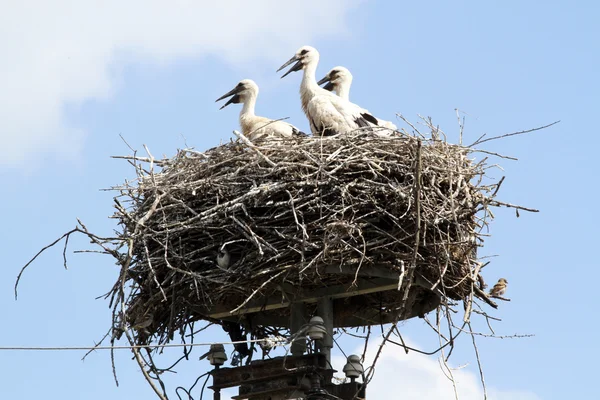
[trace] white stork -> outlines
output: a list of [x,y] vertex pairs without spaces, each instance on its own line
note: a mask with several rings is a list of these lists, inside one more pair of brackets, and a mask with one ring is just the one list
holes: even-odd
[[297,62],[282,77],[282,78],[295,71],[304,70],[304,73],[300,89],[302,107],[309,121],[313,134],[320,136],[328,136],[340,133],[347,133],[359,128],[377,126],[378,120],[366,110],[357,105],[345,100],[322,88],[317,83],[315,75],[320,53],[314,48],[309,46],[302,46],[292,58],[278,69],[279,71],[291,64]]
[[349,96],[350,88],[352,83],[353,77],[349,70],[342,66],[338,66],[333,68],[326,74],[324,78],[317,82],[320,85],[326,84],[323,88],[329,91],[333,91],[340,97],[344,99],[349,101]]
[[[353,77],[349,70],[342,66],[337,66],[330,70],[324,78],[317,82],[320,85],[327,83],[323,88],[329,91],[333,91],[340,97],[348,101],[349,101],[349,95]],[[377,118],[378,122],[377,125],[383,127],[393,130],[397,130],[396,125],[389,121],[385,121]]]
[[232,96],[220,109],[222,109],[232,103],[244,103],[239,118],[242,133],[252,141],[256,141],[273,138],[289,138],[301,136],[307,136],[306,134],[287,122],[274,120],[268,118],[255,115],[255,109],[256,101],[259,91],[258,85],[251,79],[246,79],[239,82],[236,87],[215,101],[219,101]]

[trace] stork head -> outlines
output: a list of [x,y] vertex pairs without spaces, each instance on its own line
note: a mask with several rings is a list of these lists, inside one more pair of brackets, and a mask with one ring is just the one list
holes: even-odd
[[295,72],[304,69],[308,65],[313,63],[317,63],[319,59],[319,55],[318,51],[314,48],[310,46],[303,46],[297,51],[295,55],[278,69],[277,72],[281,71],[282,69],[295,62],[295,63],[281,78],[285,77],[292,72]]
[[352,81],[353,77],[349,70],[342,66],[338,66],[330,70],[328,74],[317,83],[320,85],[327,83],[323,88],[330,91],[336,90],[336,87],[343,85],[350,85]]
[[226,98],[232,96],[220,109],[222,109],[230,104],[244,103],[250,96],[256,97],[259,91],[258,86],[253,80],[248,79],[244,79],[237,84],[234,89],[231,90],[216,100],[217,102]]

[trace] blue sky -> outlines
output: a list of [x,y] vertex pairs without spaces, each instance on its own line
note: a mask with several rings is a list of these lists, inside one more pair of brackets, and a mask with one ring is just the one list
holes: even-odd
[[[484,272],[488,282],[505,276],[510,283],[507,302],[494,314],[503,321],[495,324],[496,334],[536,334],[528,339],[480,339],[478,343],[491,399],[535,399],[593,398],[596,361],[600,355],[593,307],[597,297],[593,284],[600,278],[594,257],[597,217],[592,173],[599,143],[594,129],[600,91],[599,4],[590,1],[416,2],[354,1],[288,3],[260,0],[217,5],[213,2],[133,3],[105,2],[103,7],[60,1],[45,10],[42,2],[12,2],[0,18],[0,49],[5,55],[0,74],[0,141],[5,154],[0,158],[5,228],[0,231],[0,243],[4,253],[0,303],[5,314],[0,346],[86,346],[101,338],[111,322],[106,301],[94,299],[109,290],[118,273],[111,259],[96,255],[70,254],[70,270],[62,269],[61,249],[56,248],[43,255],[25,274],[16,303],[11,289],[19,269],[38,250],[74,226],[78,217],[96,233],[111,233],[112,193],[100,191],[134,176],[127,163],[109,157],[129,153],[119,134],[138,150],[145,143],[155,155],[171,155],[187,145],[203,150],[228,139],[237,127],[238,108],[234,106],[220,111],[213,101],[246,77],[254,79],[261,89],[256,112],[273,118],[290,117],[291,124],[309,130],[299,105],[299,72],[281,80],[275,70],[304,43],[321,51],[320,74],[339,64],[348,67],[355,76],[350,98],[383,119],[393,120],[396,112],[417,123],[417,114],[432,117],[454,142],[458,131],[455,107],[467,113],[465,141],[540,126],[560,119],[561,123],[547,130],[485,144],[485,149],[517,157],[519,161],[498,160],[507,176],[500,193],[501,200],[541,209],[538,215],[498,209],[482,254],[499,255]],[[81,361],[84,352],[2,352],[1,373],[5,398],[120,399],[151,397],[151,393],[129,352],[118,353],[117,368],[121,385],[114,387],[108,352],[98,352]],[[369,392],[373,398],[454,398],[435,357],[419,357],[390,347]],[[457,372],[462,399],[482,399],[470,341],[460,341],[450,363],[464,368]],[[402,332],[416,346],[431,347],[432,341],[421,321],[404,322]],[[189,385],[207,366],[193,358],[170,382]],[[217,328],[205,337],[205,341],[227,339]],[[74,239],[70,250],[86,248],[85,240]],[[347,341],[347,351],[357,344]]]

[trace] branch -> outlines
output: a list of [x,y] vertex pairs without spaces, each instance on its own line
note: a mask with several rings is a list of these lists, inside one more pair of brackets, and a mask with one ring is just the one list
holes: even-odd
[[22,275],[27,267],[34,261],[46,250],[54,246],[64,238],[66,238],[65,247],[63,251],[63,258],[65,269],[67,268],[66,261],[66,247],[68,243],[68,239],[70,235],[76,232],[83,232],[77,227],[64,234],[59,238],[50,244],[44,247],[31,259],[23,266],[18,275],[16,281],[14,288],[15,300],[17,300],[18,296],[18,285],[20,281]]
[[552,123],[539,127],[527,130],[520,131],[497,136],[482,140],[483,136],[472,144],[466,147],[471,147],[490,141],[507,137],[517,135],[528,133],[544,129],[552,126],[562,121],[559,120]]

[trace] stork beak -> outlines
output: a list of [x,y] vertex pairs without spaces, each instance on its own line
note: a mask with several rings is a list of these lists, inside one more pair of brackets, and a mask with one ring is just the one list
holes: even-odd
[[326,76],[316,83],[319,85],[323,85],[321,84],[328,83],[324,86],[323,87],[324,89],[329,91],[333,91],[334,89],[334,84],[332,83],[331,76],[332,75],[328,74]]
[[322,78],[322,79],[317,82],[318,85],[321,85],[327,82],[330,82],[330,78],[329,75],[326,75],[326,76]]
[[238,103],[240,102],[240,98],[238,94],[239,92],[243,90],[244,89],[240,87],[236,87],[219,98],[214,102],[217,102],[226,98],[230,96],[234,96],[226,102],[221,108],[220,106],[220,110],[233,103]]
[[328,91],[334,91],[334,84],[330,81],[324,86],[323,87],[324,89]]
[[288,70],[285,74],[280,77],[283,78],[292,72],[295,72],[301,70],[303,66],[301,61],[297,55],[296,55],[293,57],[280,67],[276,72],[280,71],[284,68],[296,61],[296,65],[295,63],[290,70]]

